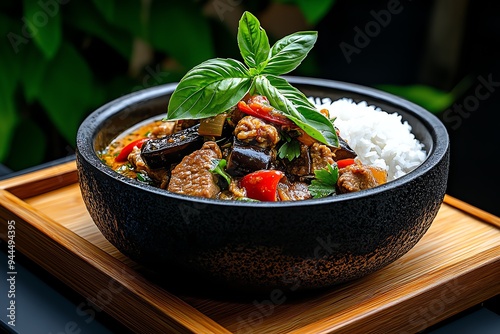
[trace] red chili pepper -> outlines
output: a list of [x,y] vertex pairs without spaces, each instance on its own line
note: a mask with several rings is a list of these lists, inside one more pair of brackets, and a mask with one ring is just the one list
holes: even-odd
[[239,101],[238,106],[239,110],[246,114],[269,121],[269,122],[281,125],[286,125],[291,126],[295,124],[283,115],[277,112],[272,106],[268,106],[255,102],[248,104],[243,101]]
[[284,175],[284,173],[280,171],[276,170],[259,170],[246,175],[240,180],[240,184],[246,191],[248,198],[255,199],[261,201],[277,201],[277,186],[280,180]]
[[350,165],[355,163],[355,160],[352,158],[345,158],[347,159],[343,159],[336,161],[338,168],[343,168]]
[[123,162],[127,160],[128,156],[136,145],[139,148],[141,148],[145,141],[146,141],[150,138],[142,138],[133,141],[126,145],[115,158],[115,162]]

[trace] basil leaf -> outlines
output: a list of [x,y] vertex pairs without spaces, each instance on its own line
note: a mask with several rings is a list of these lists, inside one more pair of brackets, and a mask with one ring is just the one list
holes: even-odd
[[249,91],[252,81],[244,64],[234,59],[225,59],[217,58],[208,60],[193,68],[182,78],[171,97],[169,102],[167,115],[165,120],[192,119],[200,119],[217,115],[236,105],[245,95]]
[[298,67],[313,47],[317,39],[317,32],[313,31],[304,31],[302,32],[298,32],[284,37],[276,42],[271,49],[270,58],[261,73],[280,75],[288,73]]
[[246,64],[251,68],[257,69],[258,74],[266,65],[268,60],[270,49],[269,40],[265,30],[260,26],[260,22],[255,16],[248,12],[245,12],[239,22],[237,41],[241,54]]
[[285,79],[271,75],[260,75],[255,78],[255,86],[258,92],[267,97],[271,105],[286,114],[286,116],[313,138],[327,145],[338,147],[338,138],[333,123],[316,109],[312,103],[306,98],[304,94],[289,84]]

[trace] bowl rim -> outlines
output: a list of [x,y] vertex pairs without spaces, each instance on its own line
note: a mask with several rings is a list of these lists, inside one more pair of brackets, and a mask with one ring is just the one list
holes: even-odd
[[141,104],[173,92],[178,82],[170,83],[144,89],[121,96],[103,105],[87,116],[78,128],[76,142],[76,153],[98,172],[138,191],[145,191],[168,198],[190,202],[203,205],[214,205],[232,207],[253,207],[266,208],[289,207],[304,207],[346,201],[356,198],[368,198],[389,190],[398,188],[420,177],[429,171],[445,157],[449,147],[449,137],[446,127],[436,116],[419,105],[397,96],[374,88],[353,83],[328,79],[297,76],[282,76],[293,85],[307,85],[320,88],[329,88],[356,94],[380,100],[399,107],[408,112],[419,120],[429,132],[433,141],[433,145],[424,162],[407,174],[377,187],[357,192],[321,198],[298,201],[272,202],[251,202],[232,200],[211,199],[179,194],[138,182],[114,171],[100,160],[94,148],[95,139],[101,124],[110,117],[133,105]]

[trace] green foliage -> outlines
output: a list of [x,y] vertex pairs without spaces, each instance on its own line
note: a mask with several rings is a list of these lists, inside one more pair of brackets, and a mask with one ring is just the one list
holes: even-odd
[[180,63],[186,71],[203,61],[214,57],[213,43],[207,18],[203,17],[200,7],[196,3],[188,1],[161,1],[157,0],[152,2],[152,6],[150,10],[150,18],[148,28],[148,39],[152,46],[170,55]]
[[[206,16],[207,1],[175,0],[171,1],[109,0],[76,1],[38,0],[5,0],[0,3],[0,34],[4,37],[0,42],[0,162],[14,169],[26,168],[65,153],[70,153],[74,147],[76,134],[79,125],[88,114],[104,103],[125,94],[151,86],[180,80],[187,70],[208,59],[218,56],[217,47],[226,52],[226,41],[216,41],[217,36],[225,39],[231,34],[222,31],[228,30],[222,17]],[[309,23],[318,22],[334,1],[330,0],[316,0],[309,5],[304,1],[290,1],[302,9]],[[150,47],[150,57],[138,66],[133,66],[137,54],[137,40]],[[29,147],[37,152],[28,156],[18,151],[20,146]],[[263,1],[239,5],[251,7],[267,5],[268,1]],[[230,6],[223,15],[230,15],[234,8]]]
[[32,33],[32,38],[47,59],[52,59],[57,52],[61,44],[62,34],[62,24],[61,15],[54,8],[54,11],[50,10],[46,11],[42,10],[38,2],[31,0],[23,0],[23,17],[28,28]]
[[[11,142],[15,127],[18,121],[18,116],[16,112],[15,105],[14,94],[20,78],[20,63],[15,61],[15,56],[8,48],[0,47],[0,118],[0,161],[6,157]],[[10,30],[14,25],[14,21],[0,13],[0,33],[5,37]]]
[[66,42],[61,47],[58,53],[51,62],[48,63],[44,81],[52,83],[50,85],[44,84],[39,88],[38,100],[45,109],[52,122],[67,141],[71,143],[74,139],[78,127],[88,110],[104,102],[104,98],[102,90],[95,88],[92,76],[92,72],[83,58],[75,49],[73,46]]
[[405,86],[395,85],[378,85],[377,88],[399,96],[417,104],[429,111],[436,114],[442,112],[452,105],[453,102],[471,86],[472,81],[469,77],[465,77],[461,82],[450,91],[444,91],[430,86],[414,84]]
[[113,21],[115,10],[115,0],[92,0],[95,6],[106,20],[106,21],[111,22]]
[[297,5],[301,10],[307,22],[312,25],[316,25],[328,12],[331,8],[335,2],[335,0],[279,0],[278,2]]

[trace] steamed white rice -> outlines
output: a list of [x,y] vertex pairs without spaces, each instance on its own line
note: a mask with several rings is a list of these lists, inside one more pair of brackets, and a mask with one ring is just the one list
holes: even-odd
[[328,98],[309,98],[320,109],[328,109],[331,118],[336,117],[334,124],[339,130],[341,136],[357,154],[362,164],[373,165],[385,169],[388,173],[388,181],[398,178],[410,172],[422,163],[427,156],[423,146],[411,132],[411,127],[399,114],[395,113],[390,114],[375,106],[369,105],[365,102],[356,103],[351,99],[345,98],[334,101]]

